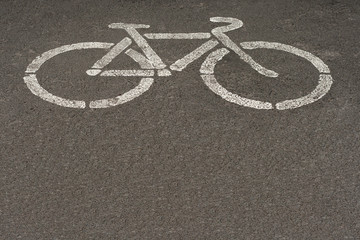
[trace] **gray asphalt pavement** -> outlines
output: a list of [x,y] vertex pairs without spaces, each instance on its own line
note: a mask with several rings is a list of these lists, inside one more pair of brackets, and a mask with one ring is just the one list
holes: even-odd
[[[273,239],[360,239],[360,86],[359,71],[360,2],[356,0],[277,0],[177,1],[109,0],[96,1],[20,0],[0,0],[0,7],[0,180],[0,239]],[[45,101],[31,93],[23,79],[27,67],[35,57],[48,50],[64,45],[82,42],[105,42],[116,43],[127,36],[126,31],[109,29],[108,24],[117,22],[149,24],[151,29],[139,29],[139,33],[162,32],[208,32],[219,24],[210,22],[208,18],[216,16],[239,18],[245,23],[243,27],[228,34],[234,42],[263,41],[284,43],[315,54],[329,66],[334,82],[328,94],[314,103],[291,110],[257,110],[225,101],[207,88],[199,74],[199,69],[206,56],[202,57],[182,72],[175,72],[169,77],[156,77],[151,89],[133,101],[106,109],[79,109],[67,108]],[[231,52],[217,65],[215,75],[222,85],[236,94],[256,100],[273,102],[303,96],[317,85],[318,71],[308,62],[289,54],[271,50],[248,50],[249,54],[258,62],[280,74],[277,79],[261,76]],[[104,50],[93,49],[62,54],[44,64],[37,74],[39,83],[51,93],[65,98],[88,101],[115,96],[139,84],[140,78],[109,78],[88,76],[85,71],[104,55]],[[198,47],[205,40],[148,40],[167,65]],[[109,69],[133,69],[136,64],[123,55],[109,64]]]

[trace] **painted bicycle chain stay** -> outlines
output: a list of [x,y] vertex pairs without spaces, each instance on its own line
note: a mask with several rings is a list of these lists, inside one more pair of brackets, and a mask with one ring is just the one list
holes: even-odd
[[[90,76],[115,77],[141,77],[139,84],[132,89],[118,96],[110,98],[91,101],[87,106],[91,108],[106,108],[129,102],[149,90],[154,81],[154,76],[163,77],[171,76],[171,71],[182,71],[191,63],[195,61],[205,54],[210,52],[200,68],[200,74],[204,82],[209,89],[227,101],[243,106],[258,109],[276,109],[281,110],[297,108],[314,102],[325,96],[330,89],[333,82],[328,66],[319,58],[312,54],[289,45],[273,42],[258,41],[242,42],[239,46],[230,39],[225,33],[243,27],[243,22],[235,18],[221,17],[214,17],[209,19],[212,22],[227,23],[227,26],[216,27],[209,33],[147,33],[142,36],[137,29],[148,28],[150,25],[138,24],[113,23],[108,26],[113,29],[124,29],[131,37],[126,37],[116,44],[101,42],[85,42],[62,46],[48,51],[34,59],[27,68],[24,80],[31,92],[44,100],[64,107],[77,108],[86,108],[86,102],[79,100],[69,100],[52,94],[42,87],[37,80],[36,73],[46,61],[60,54],[74,50],[103,49],[108,51],[103,57],[95,62],[91,68],[85,72]],[[273,49],[290,53],[308,60],[319,72],[318,84],[314,90],[305,96],[299,98],[282,101],[275,104],[242,97],[225,89],[216,79],[214,72],[215,66],[226,55],[232,51],[243,61],[247,63],[258,73],[267,77],[274,78],[278,77],[277,73],[262,66],[251,58],[243,49],[249,50],[256,49]],[[206,39],[207,41],[190,53],[178,60],[167,68],[163,61],[147,42],[146,38],[158,40],[167,39],[179,39],[183,40],[198,39]],[[117,57],[124,52],[139,65],[140,69],[134,70],[102,70]],[[134,40],[143,53],[138,52],[130,47]],[[220,44],[224,46],[220,48],[216,48]]]

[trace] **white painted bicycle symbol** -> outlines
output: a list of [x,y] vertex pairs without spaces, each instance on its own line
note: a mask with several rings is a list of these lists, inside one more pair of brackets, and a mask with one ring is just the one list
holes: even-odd
[[[297,108],[314,102],[320,99],[330,90],[333,81],[328,67],[322,60],[310,53],[291,46],[279,43],[262,41],[242,42],[238,47],[225,33],[242,27],[243,22],[235,18],[214,17],[209,20],[213,22],[227,23],[227,26],[216,27],[209,33],[147,33],[142,36],[136,29],[149,28],[149,25],[137,24],[113,23],[108,26],[114,29],[124,29],[132,38],[126,37],[118,43],[94,42],[85,42],[62,46],[48,51],[34,59],[27,68],[24,80],[31,92],[44,100],[64,107],[79,108],[86,108],[86,101],[70,100],[51,94],[38,83],[36,73],[46,61],[60,54],[74,50],[93,49],[104,49],[109,51],[101,59],[97,60],[90,69],[86,71],[89,76],[120,77],[141,77],[139,84],[132,89],[116,97],[91,101],[87,104],[91,108],[106,108],[129,102],[147,91],[154,82],[153,76],[165,77],[170,76],[172,71],[180,71],[209,51],[213,50],[207,57],[200,69],[200,74],[204,82],[209,89],[227,101],[243,106],[259,109],[276,109],[281,110]],[[261,49],[261,48],[278,50],[287,52],[303,58],[310,62],[319,72],[319,79],[316,88],[308,94],[299,98],[282,101],[275,104],[242,97],[225,89],[215,78],[214,69],[218,62],[231,51],[237,54],[241,60],[247,63],[260,74],[273,78],[278,77],[277,73],[262,66],[253,60],[254,59],[242,50]],[[199,47],[174,63],[168,68],[145,39],[209,39]],[[103,70],[111,61],[123,52],[138,63],[140,69],[126,70]],[[134,42],[139,46],[143,54],[129,47]],[[221,43],[223,47],[215,48]]]

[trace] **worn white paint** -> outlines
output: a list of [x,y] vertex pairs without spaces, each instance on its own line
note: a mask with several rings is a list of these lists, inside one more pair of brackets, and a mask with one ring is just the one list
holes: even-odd
[[186,66],[194,61],[200,57],[204,54],[212,49],[220,43],[216,40],[210,40],[203,44],[192,52],[188,54],[182,58],[178,60],[173,64],[170,67],[171,70],[180,71],[187,67]]
[[99,75],[102,76],[112,77],[123,76],[141,76],[145,77],[154,76],[154,70],[106,70],[108,71],[104,71]]
[[305,59],[309,61],[317,68],[320,73],[330,73],[330,71],[328,67],[321,59],[310,53],[292,46],[284,44],[273,42],[257,41],[255,41],[251,42],[243,42],[239,45],[245,49],[255,49],[262,48],[279,50],[287,52],[296,55]]
[[273,109],[272,103],[254,100],[242,97],[236,94],[230,92],[219,84],[213,74],[216,63],[222,59],[225,55],[229,53],[228,49],[222,48],[211,53],[206,59],[202,65],[200,71],[202,74],[201,76],[205,83],[209,88],[211,90],[216,94],[228,101],[242,106],[249,107],[257,109]]
[[171,76],[172,75],[170,71],[167,69],[161,69],[157,71],[159,77],[160,76]]
[[[47,101],[61,106],[75,108],[85,108],[85,101],[66,99],[52,94],[40,86],[35,74],[43,64],[51,58],[63,53],[74,50],[93,49],[110,49],[103,57],[95,62],[91,68],[87,70],[87,74],[91,76],[112,77],[142,77],[139,84],[134,88],[116,97],[91,101],[89,108],[104,108],[118,105],[130,101],[144,93],[150,88],[154,81],[155,69],[158,76],[162,77],[171,76],[171,73],[161,59],[148,43],[144,36],[149,39],[209,39],[213,34],[214,38],[209,40],[170,66],[170,70],[181,71],[193,62],[222,43],[224,47],[210,53],[200,68],[201,75],[206,85],[215,93],[230,102],[243,106],[259,109],[276,109],[281,110],[297,108],[314,102],[322,98],[330,89],[333,82],[328,66],[320,59],[312,54],[289,45],[273,42],[256,41],[240,43],[238,47],[225,33],[243,27],[243,22],[235,18],[214,17],[209,20],[213,22],[227,23],[227,25],[214,28],[211,33],[147,33],[142,36],[136,29],[141,28],[149,28],[149,25],[139,24],[111,23],[108,27],[116,29],[123,29],[131,36],[125,38],[116,44],[111,43],[91,42],[80,43],[62,46],[46,52],[33,60],[26,69],[25,82],[32,93]],[[302,97],[288,100],[277,103],[273,106],[271,103],[245,98],[230,92],[220,85],[217,81],[214,74],[216,64],[227,54],[231,51],[237,54],[239,58],[247,63],[259,73],[268,77],[277,77],[278,73],[268,69],[255,62],[249,54],[245,53],[243,49],[249,50],[258,48],[279,50],[290,53],[308,60],[318,70],[320,75],[317,87],[310,93]],[[116,69],[112,70],[104,70],[113,60],[123,52],[139,64],[141,69],[127,70]],[[143,53],[137,51],[129,47],[134,40]]]
[[215,28],[211,31],[214,36],[222,43],[228,48],[230,49],[238,55],[239,55],[240,59],[247,63],[254,69],[261,74],[268,77],[277,77],[278,75],[277,73],[262,66],[253,60],[252,57],[247,54],[236,44],[224,33],[240,28],[243,24],[243,22],[237,19],[233,18],[214,17],[214,18],[209,19],[213,22],[223,22],[230,23],[229,25]]
[[224,99],[230,102],[243,106],[258,109],[273,109],[273,107],[271,103],[254,100],[242,97],[236,94],[234,94],[230,92],[219,84],[216,80],[214,76],[215,75],[200,75],[203,79],[205,84],[215,93]]
[[[70,45],[66,45],[46,52],[37,58],[28,66],[24,80],[31,92],[44,100],[64,107],[77,108],[86,108],[86,101],[72,100],[56,96],[50,93],[39,84],[35,74],[46,61],[60,54],[74,50],[93,49],[108,49],[115,45],[111,43],[91,42],[88,43],[79,43]],[[119,96],[113,98],[97,100],[90,103],[90,108],[101,108],[108,107],[127,102],[139,96],[143,93],[148,90],[153,82],[153,78],[143,78],[135,88]],[[100,75],[117,76],[154,76],[154,70],[108,70],[110,71],[105,71]],[[147,61],[132,52],[128,52],[130,57],[136,56],[134,60],[139,63],[140,67],[144,68],[149,66]],[[86,72],[92,76],[96,75],[102,70],[96,69],[90,69]],[[115,50],[117,51],[127,45],[127,39],[125,42],[121,40],[121,44],[117,44],[118,48]],[[107,59],[101,58],[105,61],[101,62],[97,61],[98,65],[94,67],[98,67],[105,63],[108,64]],[[114,54],[105,54],[110,58],[114,58]],[[113,51],[111,49],[108,53]]]
[[208,39],[212,36],[211,35],[210,33],[148,33],[143,35],[149,39]]
[[27,86],[33,94],[37,96],[46,101],[56,104],[60,106],[74,108],[85,108],[86,105],[84,101],[72,100],[56,96],[50,93],[40,85],[35,74],[45,62],[54,57],[60,54],[74,50],[89,49],[108,49],[114,45],[113,43],[91,42],[85,42],[81,43],[66,45],[50,50],[35,58],[30,64],[27,68],[26,73],[24,80]]
[[333,82],[333,81],[332,77],[328,74],[320,74],[319,81],[319,82],[315,89],[309,94],[303,97],[295,99],[289,100],[284,101],[276,104],[276,109],[281,110],[291,109],[300,107],[314,102],[317,101],[327,94],[327,93],[330,89]]
[[98,48],[99,49],[107,49],[111,48],[114,44],[113,43],[93,42],[85,42],[81,43],[78,43],[69,45],[65,45],[48,51],[35,58],[29,65],[26,70],[26,73],[35,73],[45,62],[59,54],[74,50]]
[[29,74],[24,77],[24,80],[27,86],[33,94],[37,96],[46,101],[56,104],[60,106],[74,108],[85,108],[86,105],[84,101],[75,100],[71,100],[56,96],[50,93],[42,87],[40,85],[37,79],[35,74]]
[[86,71],[87,75],[91,76],[95,76],[99,74],[101,71],[100,69],[90,69]]
[[135,28],[133,29],[140,28],[150,28],[150,25],[142,24],[136,24],[120,23],[112,23],[108,25],[109,28],[116,29],[122,29]]
[[92,108],[106,108],[111,107],[128,102],[138,97],[148,90],[154,82],[153,78],[142,78],[139,84],[134,88],[119,96],[112,98],[104,99],[93,101],[91,101],[89,107]]
[[141,49],[144,53],[145,55],[156,69],[162,69],[166,67],[166,66],[161,59],[151,47],[147,42],[145,38],[142,36],[140,34],[135,28],[126,28],[127,33],[133,38],[136,43]]
[[229,50],[225,48],[221,48],[221,49],[216,50],[209,54],[209,55],[203,63],[200,69],[200,73],[203,74],[214,74],[214,69],[217,62],[221,60],[224,56],[230,52]]
[[240,20],[235,18],[227,17],[211,17],[210,20],[211,22],[222,23],[230,23],[227,25],[223,26],[214,28],[212,31],[216,32],[220,32],[223,33],[235,30],[240,28],[243,26],[243,22]]
[[[258,49],[256,48],[273,49],[283,51],[299,56],[307,60],[315,66],[320,74],[318,85],[312,92],[307,95],[300,98],[287,100],[275,104],[276,109],[281,110],[297,108],[314,102],[322,98],[330,89],[333,81],[331,76],[327,73],[331,72],[322,60],[310,53],[285,44],[269,42],[245,42],[240,44],[244,49]],[[210,54],[209,55],[202,65],[200,72],[203,74],[202,77],[206,85],[214,92],[226,100],[243,106],[259,109],[273,109],[273,107],[270,108],[271,103],[248,99],[229,92],[218,83],[214,75],[214,69],[218,61],[220,61],[229,51],[224,48],[215,51]],[[258,70],[254,67],[255,70]]]
[[146,69],[154,69],[154,67],[150,61],[142,54],[133,49],[129,48],[125,53],[130,57],[141,65],[141,68]]
[[112,60],[116,57],[130,45],[132,41],[130,38],[127,37],[125,38],[114,46],[111,50],[95,63],[92,67],[94,69],[101,69],[108,65]]
[[330,71],[328,67],[321,59],[310,53],[292,46],[284,44],[273,42],[255,41],[253,42],[244,42],[240,44],[243,48],[248,49],[257,49],[261,48],[278,50],[287,52],[303,58],[310,62],[320,73],[318,84],[312,92],[307,95],[300,98],[287,100],[276,104],[276,108],[280,110],[291,109],[300,107],[314,102],[325,96],[330,89],[333,82],[333,78],[329,75]]

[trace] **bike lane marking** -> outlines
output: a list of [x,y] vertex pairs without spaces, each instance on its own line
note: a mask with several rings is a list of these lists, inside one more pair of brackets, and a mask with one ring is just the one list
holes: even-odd
[[[24,81],[32,93],[46,101],[65,107],[76,108],[85,108],[86,105],[85,101],[77,100],[72,100],[53,95],[41,86],[37,80],[36,73],[45,62],[55,56],[72,50],[91,49],[108,49],[115,45],[112,43],[90,42],[83,43],[80,43],[62,46],[48,51],[37,57],[33,61],[28,67],[26,71],[26,76],[24,77]],[[103,108],[113,106],[127,102],[139,96],[150,88],[153,83],[153,78],[143,78],[137,87],[121,95],[114,98],[104,99],[93,101],[91,101],[89,107],[92,108]],[[109,76],[118,74],[122,76],[154,76],[154,70],[124,70],[122,71],[109,71]],[[143,60],[146,58],[133,58],[143,69],[148,67],[149,62]],[[135,55],[133,54],[129,53],[130,58]],[[127,43],[123,42],[123,46]],[[91,69],[95,71],[99,69]]]
[[330,70],[326,64],[319,58],[311,53],[305,51],[292,46],[280,43],[274,42],[255,41],[253,42],[243,42],[239,45],[245,49],[263,49],[278,50],[287,52],[303,58],[309,61],[320,73],[318,83],[316,87],[312,92],[305,96],[299,98],[287,100],[275,104],[276,109],[281,110],[292,109],[300,107],[317,101],[327,94],[331,87],[333,82],[333,80],[330,74]]
[[111,107],[128,102],[141,95],[150,88],[154,81],[154,79],[152,78],[142,78],[139,84],[134,88],[130,90],[119,96],[112,98],[91,101],[89,105],[90,108],[106,108]]
[[242,97],[236,94],[230,92],[219,84],[216,80],[214,76],[215,75],[201,75],[206,85],[215,93],[220,96],[224,99],[230,102],[247,107],[258,109],[273,109],[272,103],[255,100],[254,100]]
[[214,74],[214,69],[217,62],[219,61],[226,55],[230,52],[227,48],[221,48],[209,54],[208,56],[201,66],[200,71],[201,74]]
[[142,54],[131,48],[124,53],[127,55],[133,59],[133,60],[137,62],[141,65],[143,69],[154,69],[154,67],[150,61]]
[[100,76],[107,76],[111,77],[120,76],[154,76],[154,70],[108,70],[101,73]]
[[216,94],[228,101],[242,106],[258,109],[273,109],[272,103],[245,98],[238,95],[230,92],[219,84],[216,79],[214,75],[214,70],[216,63],[222,59],[226,55],[231,51],[225,48],[221,48],[211,53],[206,59],[202,65],[200,69],[201,76],[205,84]]
[[[285,44],[269,42],[254,41],[256,42],[244,42],[240,44],[244,49],[271,49],[283,51],[299,56],[307,60],[318,70],[320,74],[317,86],[312,92],[302,97],[283,101],[275,104],[275,108],[279,110],[294,109],[314,102],[320,99],[327,94],[331,87],[333,80],[330,74],[330,71],[328,67],[321,59],[310,53]],[[230,92],[221,86],[217,81],[214,75],[214,69],[218,61],[220,61],[230,51],[225,48],[222,48],[210,54],[200,68],[200,72],[205,83],[212,91],[227,101],[240,105],[257,109],[274,109],[271,103],[244,98]]]
[[297,99],[287,100],[281,102],[276,104],[276,109],[281,110],[291,109],[300,107],[314,102],[318,100],[324,96],[330,89],[333,81],[332,77],[328,74],[320,74],[319,81],[319,82],[316,88],[309,94],[303,97]]
[[[145,25],[115,23],[108,26],[112,28],[122,28],[126,30],[144,53],[144,55],[132,49],[128,49],[125,53],[141,66],[141,70],[108,70],[101,73],[101,69],[107,65],[133,42],[128,36],[117,44],[96,42],[86,42],[62,46],[48,51],[37,57],[32,62],[27,68],[24,80],[31,92],[36,95],[45,100],[65,107],[80,108],[85,108],[85,101],[71,100],[53,95],[40,86],[35,74],[42,64],[51,58],[66,51],[96,48],[111,49],[102,58],[95,63],[91,69],[87,70],[87,74],[91,76],[97,75],[110,77],[125,76],[134,76],[143,77],[137,87],[119,96],[112,98],[97,100],[90,102],[90,108],[103,108],[117,105],[131,100],[148,90],[153,83],[153,79],[145,77],[151,77],[155,75],[154,69],[158,69],[158,76],[170,76],[171,72],[165,68],[165,65],[160,58],[135,28],[147,28],[151,26]],[[231,23],[230,25],[214,28],[211,32],[220,41],[213,39],[209,40],[193,51],[177,61],[170,66],[171,70],[181,71],[188,65],[219,44],[219,41],[224,44],[226,48],[223,48],[210,53],[202,65],[200,70],[201,76],[206,84],[212,91],[226,100],[244,106],[259,109],[273,109],[272,103],[244,98],[230,92],[220,85],[213,74],[217,62],[231,50],[237,54],[241,59],[251,65],[254,70],[268,77],[277,77],[277,73],[262,66],[256,62],[226,35],[224,33],[238,28],[242,26],[242,21],[232,18],[227,18],[217,17],[210,20],[213,22],[224,22]],[[289,45],[273,42],[253,41],[255,42],[244,42],[239,45],[244,49],[255,49],[259,48],[281,50],[301,57],[311,62],[320,73],[318,84],[312,92],[305,96],[296,99],[286,100],[275,104],[275,109],[282,110],[295,108],[315,102],[324,96],[330,89],[333,82],[328,66],[319,58],[312,54]],[[149,33],[143,36],[152,39],[206,39],[211,37],[211,33],[203,33]]]
[[39,56],[34,59],[28,66],[25,72],[26,73],[35,73],[45,62],[59,54],[74,50],[89,49],[108,49],[115,45],[113,43],[95,42],[82,42],[84,43],[79,43],[61,46],[50,50],[45,52]]
[[245,49],[247,49],[251,50],[260,48],[271,49],[279,50],[287,52],[304,58],[313,64],[315,68],[317,68],[320,73],[330,73],[330,71],[328,67],[321,59],[310,53],[292,46],[280,43],[274,42],[256,41],[252,41],[254,42],[243,42],[239,45]]
[[27,86],[33,94],[41,98],[46,101],[65,107],[78,108],[85,108],[86,106],[85,101],[75,100],[71,100],[56,96],[50,93],[40,85],[36,77],[36,73],[39,69],[45,62],[59,54],[74,50],[89,49],[107,49],[111,48],[114,44],[113,43],[91,42],[83,42],[85,43],[80,43],[62,46],[48,51],[44,53],[37,57],[30,63],[25,72],[26,74],[23,79]]
[[149,39],[165,39],[163,40],[170,39],[208,39],[212,36],[211,35],[210,33],[203,33],[199,32],[201,33],[150,33],[144,34],[145,37]]
[[24,80],[26,84],[32,93],[47,101],[64,107],[79,108],[84,108],[87,106],[86,105],[85,101],[73,100],[71,100],[56,96],[50,93],[39,85],[35,74],[31,74],[29,75],[24,77]]
[[230,49],[240,57],[240,59],[247,63],[255,70],[259,73],[265,76],[270,77],[277,77],[278,75],[277,73],[262,66],[255,61],[254,61],[252,57],[246,53],[235,43],[224,33],[243,27],[243,23],[241,20],[233,18],[225,17],[214,17],[209,19],[212,22],[219,22],[230,23],[230,25],[223,26],[214,28],[211,32],[216,38],[228,48]]
[[[162,60],[151,47],[147,42],[145,38],[134,28],[124,28],[127,32],[133,39],[141,50],[142,50],[145,55],[150,61],[154,67],[154,68],[158,69],[162,69],[166,67],[166,63],[165,65]],[[110,27],[113,25],[111,24],[108,26]]]
[[178,60],[170,66],[170,69],[173,70],[177,71],[181,71],[186,68],[186,66],[199,58],[204,54],[212,49],[220,43],[217,40],[213,39],[206,42],[196,49],[182,58]]
[[[150,88],[154,82],[153,78],[144,77],[136,87],[126,92],[121,95],[111,98],[97,100],[89,102],[89,108],[95,108],[95,109],[112,107],[121,104],[128,102],[141,95],[145,92],[150,89]],[[103,72],[100,76],[154,76],[154,70],[109,70]],[[125,53],[133,59],[133,60],[139,64],[140,68],[145,69],[149,68],[151,66],[153,69],[151,62],[145,57],[143,55],[132,49],[128,49]],[[161,70],[166,71],[165,68]]]
[[95,63],[92,67],[92,69],[90,69],[87,71],[88,75],[93,75],[93,73],[99,73],[102,71],[98,71],[108,65],[109,63],[123,51],[132,43],[132,40],[130,38],[126,37],[124,39],[111,48],[111,50]]

